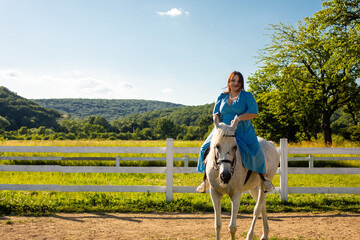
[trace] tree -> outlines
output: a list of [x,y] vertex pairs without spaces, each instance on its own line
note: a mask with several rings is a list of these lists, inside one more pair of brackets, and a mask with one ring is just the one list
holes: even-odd
[[[283,24],[271,25],[273,32],[270,43],[266,48],[261,51],[259,58],[263,65],[250,79],[250,84],[251,90],[257,95],[265,94],[258,89],[266,88],[263,84],[264,77],[271,79],[270,89],[276,97],[273,101],[272,106],[286,104],[288,110],[294,118],[294,123],[299,126],[299,129],[305,129],[307,124],[311,125],[312,123],[320,121],[326,145],[332,145],[330,119],[335,111],[341,107],[349,105],[353,100],[358,98],[360,93],[360,88],[357,82],[360,73],[359,64],[359,60],[354,60],[355,56],[344,58],[339,49],[339,43],[334,43],[340,39],[347,43],[345,48],[351,48],[355,43],[350,44],[349,36],[340,32],[331,27],[325,28],[319,22],[325,19],[315,14],[314,18],[305,18],[303,22],[299,21],[296,27]],[[331,32],[328,28],[335,30]],[[355,51],[348,51],[352,54]],[[321,117],[318,119],[319,113]],[[317,126],[313,126],[315,130]]]
[[[277,141],[281,138],[285,137],[291,141],[296,141],[296,135],[300,128],[299,123],[297,123],[296,110],[296,104],[289,104],[290,100],[284,100],[293,96],[290,94],[286,94],[286,90],[279,91],[275,89],[281,89],[281,86],[276,85],[278,76],[275,73],[262,71],[257,71],[253,77],[249,77],[250,83],[250,91],[252,91],[257,101],[259,112],[259,116],[252,120],[255,128],[258,135],[270,140]],[[283,98],[283,102],[279,100]]]
[[163,139],[168,138],[175,138],[177,134],[176,127],[175,129],[175,125],[171,120],[164,118],[160,118],[157,124],[157,128],[156,128],[158,133],[160,134]]
[[203,115],[198,118],[199,126],[199,138],[205,137],[206,138],[209,130],[213,125],[213,119],[211,115]]
[[28,134],[28,130],[26,126],[24,126],[19,129],[18,130],[18,134],[23,135],[24,135]]
[[39,135],[45,135],[46,133],[46,128],[43,126],[42,126],[40,127],[36,130],[36,133]]
[[92,124],[95,125],[99,125],[104,127],[104,129],[108,130],[106,131],[111,131],[112,129],[112,127],[108,122],[103,116],[96,116],[93,121]]
[[4,130],[8,127],[10,126],[10,122],[5,118],[1,116],[0,117],[0,130]]
[[79,134],[77,133],[81,132],[79,121],[74,119],[71,114],[65,118],[60,121],[60,125],[66,133],[72,133]]

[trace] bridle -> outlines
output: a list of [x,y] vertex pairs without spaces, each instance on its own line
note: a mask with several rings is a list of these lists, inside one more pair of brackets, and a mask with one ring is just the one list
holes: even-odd
[[[215,154],[215,163],[213,167],[215,170],[219,170],[219,164],[224,163],[230,163],[231,165],[231,173],[232,175],[235,169],[236,163],[236,155],[235,153],[234,157],[233,161],[232,161],[228,159],[224,159],[218,160]],[[235,137],[235,134],[230,135],[226,134],[224,134],[223,137]]]

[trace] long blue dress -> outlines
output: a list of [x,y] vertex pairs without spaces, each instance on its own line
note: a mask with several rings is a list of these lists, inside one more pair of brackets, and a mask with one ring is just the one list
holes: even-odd
[[[243,165],[247,168],[255,172],[266,174],[265,160],[264,155],[261,149],[253,126],[250,119],[245,121],[239,121],[235,134],[237,144],[241,153]],[[220,114],[221,121],[228,125],[230,125],[235,116],[247,113],[258,113],[258,108],[255,99],[251,93],[243,90],[240,93],[238,98],[229,107],[228,100],[229,94],[221,93],[215,103],[213,114]],[[198,162],[197,171],[204,172],[205,168],[203,161],[205,150],[209,147],[214,131],[214,129],[209,135],[201,147]]]

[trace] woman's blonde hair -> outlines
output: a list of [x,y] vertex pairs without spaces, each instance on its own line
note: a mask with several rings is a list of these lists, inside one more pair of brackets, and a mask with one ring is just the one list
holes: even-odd
[[236,75],[238,76],[241,84],[241,89],[244,90],[244,80],[243,76],[240,72],[236,71],[233,71],[230,75],[227,82],[226,90],[223,92],[226,94],[230,93],[230,83],[231,81],[234,77]]

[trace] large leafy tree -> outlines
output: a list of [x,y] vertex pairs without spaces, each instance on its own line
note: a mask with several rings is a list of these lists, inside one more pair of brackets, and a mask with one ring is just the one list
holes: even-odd
[[[357,71],[359,64],[360,48],[360,0],[336,0],[328,1],[329,0],[323,2],[324,9],[315,14],[312,22],[312,26],[328,32],[326,33],[334,39],[328,47],[332,49],[334,54],[339,57],[332,59],[339,69],[353,69],[354,65]],[[360,108],[360,93],[358,96],[351,99],[352,100],[343,107],[344,111],[352,116],[353,123],[355,126],[359,122]],[[357,83],[359,84],[359,78]]]
[[[260,105],[260,111],[271,112],[270,116],[276,119],[277,124],[288,126],[288,129],[302,131],[308,137],[315,134],[319,124],[323,132],[325,144],[330,146],[332,142],[331,135],[330,118],[337,109],[347,106],[354,106],[355,100],[359,98],[360,88],[357,81],[360,74],[358,54],[358,42],[354,42],[359,35],[358,23],[355,27],[348,27],[348,23],[344,21],[344,30],[339,30],[338,26],[333,24],[329,19],[323,16],[324,12],[320,11],[311,18],[306,18],[295,26],[281,23],[276,25],[271,25],[272,31],[271,40],[267,47],[260,52],[260,60],[263,64],[259,69],[250,79],[250,88],[264,104]],[[348,5],[346,9],[353,12],[359,11],[359,1],[348,1],[341,2]],[[328,9],[330,5],[334,8],[340,8],[335,3],[340,1],[326,1],[323,6]],[[344,50],[348,56],[344,58]]]
[[[286,137],[291,141],[295,141],[300,137],[298,132],[301,132],[305,138],[309,139],[315,136],[319,130],[320,126],[316,121],[308,121],[308,115],[302,106],[306,105],[308,110],[312,106],[306,103],[307,98],[305,98],[298,92],[293,90],[292,86],[283,83],[286,81],[279,81],[280,76],[276,71],[269,66],[264,66],[251,77],[250,78],[250,89],[254,94],[257,100],[260,112],[259,116],[253,120],[256,130],[259,135],[271,140],[277,141],[281,138]],[[319,113],[315,111],[311,116],[313,118],[319,117]]]

